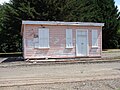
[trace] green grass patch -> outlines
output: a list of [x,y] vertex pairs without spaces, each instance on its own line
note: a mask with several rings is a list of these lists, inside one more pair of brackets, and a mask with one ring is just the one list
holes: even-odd
[[12,52],[8,53],[0,53],[0,57],[15,57],[22,56],[22,52]]
[[120,49],[104,49],[103,48],[102,53],[120,53]]

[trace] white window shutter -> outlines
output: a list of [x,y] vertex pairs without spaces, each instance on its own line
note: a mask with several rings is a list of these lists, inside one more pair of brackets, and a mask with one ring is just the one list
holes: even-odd
[[98,47],[98,31],[96,30],[92,30],[92,47]]
[[44,32],[43,36],[44,34],[43,39],[43,43],[44,45],[42,46],[47,47],[49,47],[49,31],[50,30],[46,29],[45,28]]
[[49,29],[47,29],[47,47],[49,47]]
[[49,29],[45,28],[40,28],[39,31],[39,47],[42,48],[48,48],[49,46]]
[[66,29],[66,48],[72,48],[73,47],[72,38],[72,29]]

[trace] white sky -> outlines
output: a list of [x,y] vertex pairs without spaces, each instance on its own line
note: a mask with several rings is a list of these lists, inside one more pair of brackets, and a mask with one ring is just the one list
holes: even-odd
[[5,2],[9,2],[11,0],[0,0],[0,4],[3,4]]
[[115,0],[115,2],[118,7],[118,8],[120,12],[120,0]]
[[[118,8],[120,12],[120,0],[115,0],[115,2],[118,7]],[[3,4],[5,2],[9,2],[11,0],[0,0],[0,4]]]

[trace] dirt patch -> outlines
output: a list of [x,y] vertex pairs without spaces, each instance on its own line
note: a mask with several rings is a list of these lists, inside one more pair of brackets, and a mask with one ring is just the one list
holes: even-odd
[[46,84],[37,84],[29,85],[17,86],[5,87],[1,87],[0,90],[120,90],[120,78],[116,79],[112,79],[106,80],[108,79],[104,80],[92,80],[88,81],[76,82],[60,83]]

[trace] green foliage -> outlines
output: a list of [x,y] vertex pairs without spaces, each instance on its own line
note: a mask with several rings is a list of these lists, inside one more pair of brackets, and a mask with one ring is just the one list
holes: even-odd
[[101,17],[102,15],[101,19],[104,19],[101,21],[105,23],[105,25],[103,29],[103,48],[117,48],[118,44],[117,32],[119,27],[120,15],[118,12],[117,7],[115,7],[114,2],[113,0],[108,0],[110,1],[106,0],[108,1],[102,3],[99,5],[101,8]]
[[117,33],[118,45],[119,50],[120,48],[120,30],[119,28]]
[[89,22],[101,22],[105,23],[105,26],[103,28],[103,48],[118,48],[118,47],[120,44],[120,42],[117,40],[120,40],[120,38],[118,34],[118,29],[120,22],[120,15],[114,3],[114,0],[28,0],[11,0],[10,3],[7,3],[3,5],[0,5],[0,46],[1,44],[0,51],[2,52],[6,52],[21,51],[22,49],[22,38],[20,34],[21,26],[21,21],[24,20],[31,20],[50,21],[70,21]]
[[3,5],[3,15],[4,15],[2,20],[1,23],[2,21],[1,27],[2,29],[0,33],[0,39],[1,43],[0,41],[1,48],[0,46],[0,51],[5,52],[22,51],[19,49],[21,40],[20,41],[21,38],[19,34],[20,32],[20,24],[18,28],[18,23],[22,22],[17,20],[16,19],[15,12],[8,4],[4,4],[6,5]]

